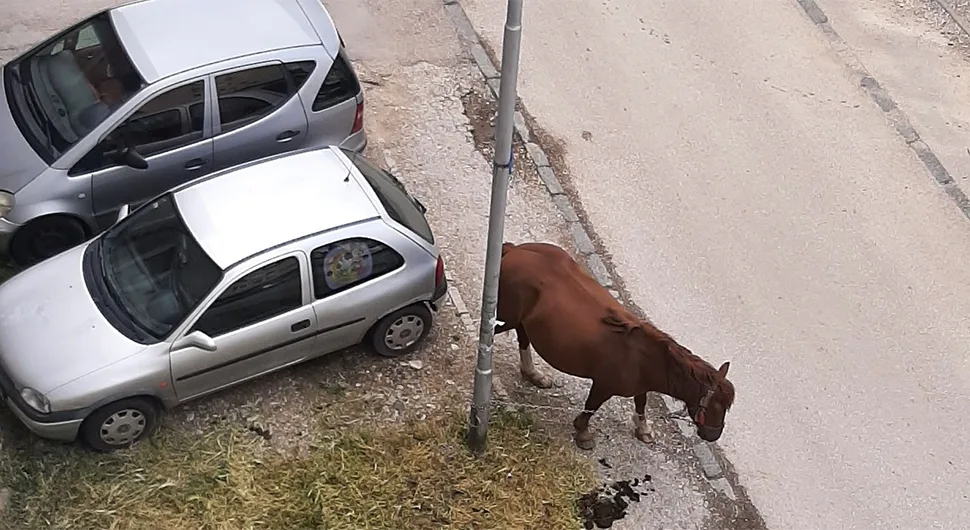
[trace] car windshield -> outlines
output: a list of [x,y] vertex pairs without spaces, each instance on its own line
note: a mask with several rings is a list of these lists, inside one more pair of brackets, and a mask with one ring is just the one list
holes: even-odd
[[41,47],[4,68],[4,81],[10,111],[22,133],[41,158],[50,163],[99,125],[115,110],[145,85],[144,80],[130,60],[118,37],[107,13],[101,13],[74,26]]
[[99,251],[102,275],[108,294],[137,327],[160,341],[168,336],[221,280],[223,271],[205,252],[187,228],[178,211],[172,195],[168,194],[138,209],[127,218],[107,231],[101,239]]

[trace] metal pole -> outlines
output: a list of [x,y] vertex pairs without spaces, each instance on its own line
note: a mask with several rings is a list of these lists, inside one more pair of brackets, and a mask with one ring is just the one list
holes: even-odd
[[497,122],[495,130],[495,139],[491,196],[482,302],[480,333],[474,382],[473,401],[471,405],[467,444],[474,453],[480,453],[485,449],[489,417],[492,386],[492,351],[496,318],[497,296],[501,257],[501,248],[504,241],[504,224],[509,183],[512,172],[512,141],[521,35],[522,0],[508,0],[507,15],[504,34]]

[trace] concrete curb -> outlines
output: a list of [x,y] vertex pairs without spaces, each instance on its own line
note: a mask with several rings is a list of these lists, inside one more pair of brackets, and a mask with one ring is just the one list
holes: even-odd
[[[532,140],[535,135],[530,130],[522,113],[516,111],[514,123],[515,133],[525,145],[527,156],[532,161],[546,189],[567,223],[576,249],[584,259],[588,268],[600,284],[607,288],[615,298],[621,299],[620,293],[612,289],[616,283],[606,264],[609,258],[596,252],[593,238],[577,213],[577,209],[549,162],[549,158],[540,145]],[[451,15],[460,37],[491,91],[494,98],[498,100],[500,70],[491,60],[459,0],[443,0],[445,10]],[[732,501],[738,500],[734,485],[727,479],[727,475],[715,455],[716,445],[699,439],[691,426],[679,421],[673,421],[698,460],[704,477],[715,490]],[[664,395],[663,402],[668,412],[674,414],[683,409],[683,404]],[[460,296],[455,292],[452,300],[460,300]],[[472,321],[465,307],[464,314]],[[474,335],[474,325],[469,327]],[[464,310],[458,309],[460,315]]]
[[[455,309],[455,311],[461,321],[466,333],[473,339],[477,339],[478,333],[473,320],[456,286],[449,277],[448,301]],[[493,393],[500,399],[508,401],[509,397],[504,387],[498,374],[493,371],[492,380]],[[448,277],[446,272],[446,278]]]
[[873,76],[832,26],[828,18],[814,0],[796,0],[813,23],[820,28],[831,44],[836,54],[842,61],[860,87],[865,90],[875,104],[883,111],[894,128],[921,161],[929,173],[944,190],[966,217],[970,220],[970,200],[932,150],[921,138],[918,132],[911,124],[905,113],[901,110],[888,92]]

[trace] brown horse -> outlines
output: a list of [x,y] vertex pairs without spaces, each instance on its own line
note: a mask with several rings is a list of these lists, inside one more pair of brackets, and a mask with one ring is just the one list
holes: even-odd
[[652,439],[652,430],[645,416],[646,393],[650,391],[663,393],[685,402],[701,439],[715,442],[722,434],[725,414],[733,404],[735,393],[732,383],[726,379],[729,362],[716,369],[647,321],[636,318],[618,302],[562,248],[546,243],[504,244],[500,271],[496,334],[515,329],[520,351],[520,371],[525,378],[540,389],[552,386],[552,378],[538,371],[533,362],[530,346],[553,367],[562,372],[593,381],[584,409],[574,420],[576,445],[583,449],[592,449],[596,443],[589,429],[590,418],[611,396],[634,397],[636,437],[645,443]]

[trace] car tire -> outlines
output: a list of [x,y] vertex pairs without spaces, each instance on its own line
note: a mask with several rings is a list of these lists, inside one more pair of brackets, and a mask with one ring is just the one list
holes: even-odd
[[152,435],[161,411],[156,403],[146,398],[128,398],[111,403],[100,408],[87,417],[81,427],[80,436],[84,443],[98,452],[106,453],[128,448],[135,443]]
[[424,303],[408,306],[386,316],[377,323],[371,334],[371,347],[380,355],[386,357],[401,357],[412,352],[420,345],[430,332],[432,323],[432,314]]
[[75,218],[64,215],[54,215],[40,218],[30,222],[18,230],[11,244],[11,256],[17,264],[23,267],[29,267],[82,243],[87,239],[87,232],[81,222]]

